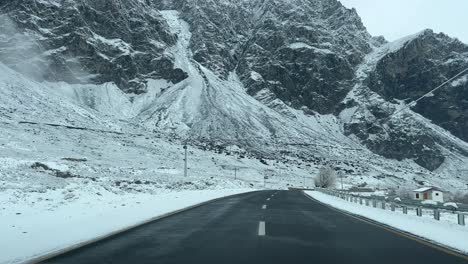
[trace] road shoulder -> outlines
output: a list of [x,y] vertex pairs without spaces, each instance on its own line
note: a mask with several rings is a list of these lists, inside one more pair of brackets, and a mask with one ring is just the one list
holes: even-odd
[[[49,211],[31,218],[24,219],[33,227],[32,231],[22,237],[14,235],[1,240],[2,248],[6,249],[0,257],[0,263],[37,263],[56,256],[119,234],[140,226],[190,210],[215,201],[236,195],[243,194],[255,191],[251,189],[238,189],[234,190],[214,190],[177,192],[160,195],[149,195],[144,199],[140,196],[137,203],[128,199],[125,206],[107,206],[104,202],[100,210],[93,210],[81,204],[71,204],[66,206],[65,210]],[[12,223],[19,227],[21,223]],[[7,228],[11,225],[2,225]],[[95,202],[99,205],[103,202]]]
[[468,238],[468,228],[452,224],[436,222],[435,220],[422,218],[410,215],[405,215],[398,213],[351,203],[338,198],[314,191],[304,191],[304,194],[309,198],[345,215],[384,229],[388,231],[418,242],[431,247],[462,258],[468,261]]

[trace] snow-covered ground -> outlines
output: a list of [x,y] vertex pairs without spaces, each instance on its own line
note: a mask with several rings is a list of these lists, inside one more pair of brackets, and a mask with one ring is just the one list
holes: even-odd
[[412,234],[430,241],[452,248],[461,252],[468,253],[468,227],[458,225],[454,215],[441,218],[441,222],[430,218],[429,212],[423,212],[427,217],[420,217],[416,216],[415,212],[408,212],[408,214],[402,214],[402,212],[394,212],[362,205],[346,201],[339,198],[316,191],[306,191],[306,194],[319,201],[346,212],[364,217]]
[[230,195],[252,191],[251,189],[208,190],[198,191],[187,191],[175,192],[157,195],[145,193],[131,193],[120,195],[102,189],[97,193],[90,193],[77,199],[65,202],[50,208],[51,200],[61,199],[63,195],[63,190],[50,191],[46,194],[36,193],[27,197],[25,203],[11,203],[9,193],[0,193],[0,232],[1,236],[0,243],[0,263],[19,263],[32,258],[55,252],[68,247],[144,222],[155,217],[198,204],[210,200]]
[[127,132],[120,134],[89,130],[74,129],[37,124],[23,124],[4,122],[0,127],[0,245],[0,263],[23,257],[28,257],[68,246],[74,243],[89,239],[187,205],[215,197],[246,190],[265,188],[286,188],[288,184],[299,185],[308,171],[291,166],[282,165],[282,169],[292,173],[285,176],[271,175],[264,184],[264,173],[276,169],[275,165],[266,165],[257,159],[242,155],[242,151],[233,147],[222,153],[189,146],[188,165],[188,177],[184,177],[183,161],[184,151],[181,144],[147,134],[134,134]]
[[[191,35],[188,26],[175,11],[163,11],[162,15],[179,38],[176,45],[166,51],[174,57],[177,66],[184,69],[190,76],[176,85],[164,80],[148,80],[148,93],[139,95],[125,94],[114,84],[93,85],[37,82],[0,64],[0,244],[9,250],[0,252],[0,262],[23,256],[29,256],[52,250],[102,234],[185,205],[189,196],[193,202],[246,189],[274,188],[282,189],[292,186],[313,186],[312,178],[324,164],[347,171],[343,180],[345,186],[350,187],[365,183],[373,187],[414,185],[415,179],[452,190],[464,188],[463,179],[455,177],[452,173],[431,173],[419,167],[411,160],[395,161],[378,156],[343,134],[343,121],[352,118],[353,112],[342,113],[341,119],[331,115],[306,115],[273,98],[267,91],[261,91],[255,98],[248,95],[235,72],[223,81],[193,60],[189,45]],[[182,145],[185,140],[189,142],[188,177],[183,177],[184,151]],[[466,164],[466,158],[462,157],[443,166],[454,168]],[[34,242],[48,231],[47,237],[57,241]],[[109,226],[102,226],[110,218],[120,220]],[[360,69],[363,76],[371,65],[370,61]],[[75,233],[68,238],[62,230]],[[377,52],[374,57],[384,52]]]

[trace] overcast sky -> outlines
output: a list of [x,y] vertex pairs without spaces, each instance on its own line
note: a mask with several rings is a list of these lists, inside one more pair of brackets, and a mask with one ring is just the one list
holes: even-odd
[[373,35],[382,35],[388,40],[394,40],[420,31],[427,28],[433,29],[436,32],[443,32],[452,37],[455,37],[468,44],[468,0],[339,0],[348,8],[355,7],[362,19],[369,32]]

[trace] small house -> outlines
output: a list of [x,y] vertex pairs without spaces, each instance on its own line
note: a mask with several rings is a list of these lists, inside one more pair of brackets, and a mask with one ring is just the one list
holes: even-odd
[[436,187],[423,187],[413,191],[413,198],[416,200],[420,200],[422,201],[429,200],[437,202],[442,202],[444,201],[443,196],[443,191],[440,189]]

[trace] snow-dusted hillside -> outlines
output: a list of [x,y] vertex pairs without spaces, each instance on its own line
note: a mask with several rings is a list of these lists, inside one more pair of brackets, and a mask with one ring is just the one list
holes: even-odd
[[[20,193],[73,186],[72,191],[103,189],[113,192],[142,191],[177,189],[262,186],[264,174],[270,175],[270,186],[301,185],[305,175],[308,185],[320,166],[331,165],[344,174],[346,185],[368,185],[381,188],[407,185],[433,184],[452,190],[463,189],[467,180],[461,171],[467,168],[468,144],[434,123],[429,116],[409,110],[388,122],[381,121],[406,103],[384,97],[369,87],[369,79],[386,57],[402,50],[408,43],[421,37],[421,33],[393,43],[368,35],[355,11],[346,9],[336,0],[292,1],[215,1],[162,1],[152,5],[142,1],[101,1],[42,0],[40,1],[3,4],[2,13],[11,24],[0,32],[0,100],[1,144],[0,187],[15,197]],[[19,62],[25,58],[9,53],[19,38],[34,44],[34,58],[50,75],[63,77],[58,65],[65,61],[66,68],[78,61],[83,74],[91,79],[44,78],[40,80]],[[52,27],[59,21],[43,19],[51,14],[61,17],[73,8],[81,10],[62,27]],[[182,144],[190,144],[190,179],[183,179]],[[79,35],[81,45],[73,40],[61,48],[61,40],[73,32]],[[95,13],[106,14],[108,8],[117,21],[101,20]],[[139,12],[136,20],[128,19],[131,15]],[[233,179],[235,168],[240,179]],[[85,32],[74,31],[82,25]],[[83,25],[92,20],[89,27]]]
[[[346,105],[339,115],[344,125],[346,134],[362,142],[375,152],[388,158],[399,159],[407,158],[412,159],[423,167],[433,170],[441,171],[464,178],[463,174],[468,148],[468,143],[453,135],[448,131],[436,125],[429,114],[412,112],[413,107],[409,108],[410,101],[400,100],[387,100],[369,87],[369,79],[372,79],[379,64],[393,54],[397,53],[428,35],[434,35],[432,31],[425,30],[421,32],[381,46],[374,49],[374,51],[367,55],[364,61],[357,69],[356,73],[357,83],[342,104]],[[460,107],[454,104],[453,109]],[[418,96],[422,96],[427,90]],[[420,97],[408,97],[415,99]],[[424,99],[429,101],[434,99]]]

